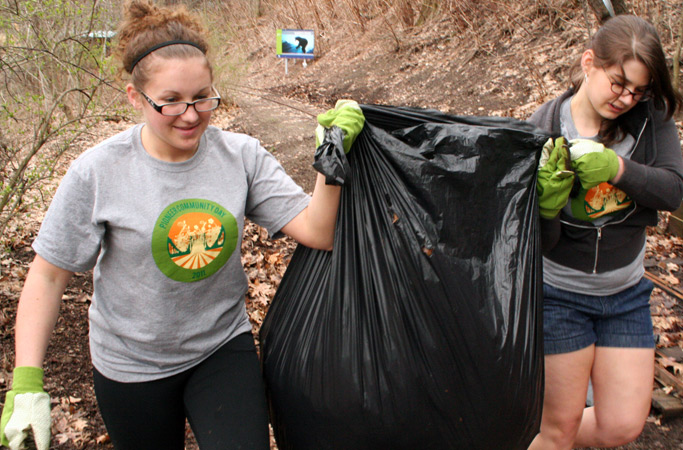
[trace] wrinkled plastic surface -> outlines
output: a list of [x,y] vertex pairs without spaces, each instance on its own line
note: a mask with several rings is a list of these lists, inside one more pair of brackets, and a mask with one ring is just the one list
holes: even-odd
[[535,173],[541,148],[547,138],[528,124],[508,118],[454,117],[436,111],[363,105],[367,124],[348,155],[351,181],[344,184],[333,252],[321,252],[298,246],[260,331],[262,364],[267,386],[271,418],[279,449],[395,450],[400,449],[525,449],[539,429],[543,386],[541,307],[541,281]]
[[351,170],[343,148],[343,143],[344,133],[342,129],[336,126],[334,126],[325,130],[323,141],[317,148],[314,156],[315,160],[313,166],[317,171],[325,175],[325,180],[326,184],[342,186],[351,179]]

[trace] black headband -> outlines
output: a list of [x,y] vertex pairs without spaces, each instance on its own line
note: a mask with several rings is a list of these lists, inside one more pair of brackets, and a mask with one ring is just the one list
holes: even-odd
[[154,51],[160,48],[167,46],[178,44],[184,44],[193,46],[200,50],[204,53],[204,49],[200,45],[196,43],[191,41],[181,40],[173,40],[169,41],[166,41],[153,46],[140,54],[129,66],[128,70],[131,74],[136,65],[145,57]]

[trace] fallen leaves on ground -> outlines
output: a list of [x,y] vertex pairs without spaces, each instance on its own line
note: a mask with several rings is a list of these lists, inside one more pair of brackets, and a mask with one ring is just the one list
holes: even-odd
[[66,398],[63,397],[52,401],[58,404],[52,408],[51,414],[52,422],[52,432],[53,440],[60,445],[62,445],[70,441],[78,446],[91,437],[86,431],[88,424],[84,411],[78,408],[78,404],[82,399],[72,397]]
[[[677,236],[662,232],[668,222],[669,213],[660,212],[660,226],[649,228],[646,244],[645,265],[647,271],[658,278],[671,293],[666,293],[661,287],[655,287],[650,300],[653,324],[658,348],[664,348],[674,346],[683,347],[683,293],[680,289],[680,285],[683,278],[683,239]],[[680,292],[679,296],[673,295]]]
[[252,331],[258,343],[258,331],[266,314],[272,299],[286,270],[287,266],[296,247],[296,243],[290,238],[270,239],[266,230],[252,222],[246,220],[242,245],[242,263],[249,282],[246,300],[246,310],[252,325]]

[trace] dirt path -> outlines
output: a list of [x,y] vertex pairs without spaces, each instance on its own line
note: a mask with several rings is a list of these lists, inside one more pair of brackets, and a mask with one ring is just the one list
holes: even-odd
[[228,125],[228,129],[243,132],[260,140],[263,146],[270,151],[281,163],[289,175],[307,192],[312,192],[315,178],[315,172],[312,166],[315,144],[314,131],[317,124],[315,116],[324,111],[314,106],[268,94],[263,91],[254,91],[250,94],[245,88],[231,92],[239,109],[236,115]]

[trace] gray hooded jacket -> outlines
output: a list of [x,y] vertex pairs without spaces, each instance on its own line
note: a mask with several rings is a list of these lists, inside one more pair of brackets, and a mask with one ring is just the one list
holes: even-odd
[[[630,160],[624,159],[624,173],[615,186],[625,192],[635,202],[635,208],[628,210],[602,226],[569,217],[562,213],[553,220],[541,219],[544,256],[562,265],[589,273],[599,273],[623,267],[636,258],[645,243],[646,227],[657,224],[657,210],[673,211],[679,207],[683,198],[683,161],[678,133],[673,120],[665,120],[665,112],[655,108],[653,101],[638,104],[623,116],[625,128],[635,139],[635,147]],[[571,88],[561,96],[543,105],[527,120],[554,137],[560,136],[560,107],[563,101],[575,93]]]

